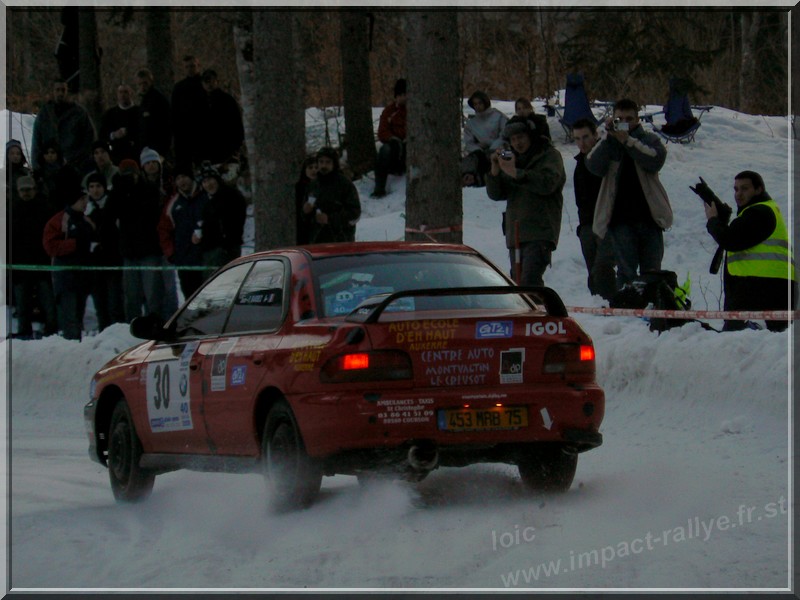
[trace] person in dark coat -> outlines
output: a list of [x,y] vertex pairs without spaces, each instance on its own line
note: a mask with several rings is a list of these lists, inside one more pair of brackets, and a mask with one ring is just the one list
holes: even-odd
[[317,152],[318,172],[316,183],[311,189],[316,193],[316,203],[312,205],[308,202],[303,206],[304,219],[311,225],[310,243],[346,242],[355,240],[356,224],[361,214],[361,206],[358,192],[352,182],[341,172],[338,153],[332,147],[323,147]]
[[[18,198],[10,200],[10,253],[9,260],[12,265],[50,265],[50,259],[44,250],[41,239],[46,223],[55,212],[46,197],[38,193],[35,178],[26,175],[17,179]],[[41,312],[44,323],[44,336],[58,333],[58,325],[55,301],[50,273],[46,271],[36,271],[18,270],[12,268],[9,272],[11,276],[10,286],[13,291],[17,320],[17,337],[28,338],[33,336],[33,327],[34,313],[37,307]]]
[[186,76],[174,85],[171,98],[172,118],[174,129],[175,159],[176,165],[183,170],[200,164],[199,147],[202,129],[200,126],[207,103],[207,95],[203,87],[199,61],[194,55],[186,55],[183,59]]
[[141,149],[139,142],[139,128],[141,117],[141,108],[133,103],[133,90],[128,84],[120,84],[117,89],[117,105],[107,110],[102,116],[99,137],[99,141],[105,143],[110,150],[110,155],[113,163],[117,164],[127,158],[137,160]]
[[394,101],[384,108],[379,119],[378,138],[382,145],[378,153],[375,169],[375,188],[370,197],[379,198],[386,195],[386,185],[389,173],[400,174],[405,173],[406,163],[407,87],[405,79],[398,79],[395,84],[394,91]]
[[87,111],[77,104],[69,100],[66,82],[56,81],[53,85],[53,98],[42,106],[34,121],[32,146],[31,151],[34,170],[40,167],[39,158],[43,145],[52,139],[60,145],[65,162],[80,172],[85,172],[90,157],[91,145],[95,138],[95,130]]
[[317,180],[318,167],[316,155],[305,158],[303,162],[299,178],[295,185],[296,223],[296,244],[301,245],[308,244],[311,232],[308,221],[304,216],[303,208],[308,202],[312,207],[316,201],[315,192],[311,190],[313,183]]
[[588,288],[593,295],[599,295],[610,302],[616,292],[616,278],[613,248],[610,238],[600,239],[592,230],[595,208],[602,179],[589,171],[585,164],[586,156],[598,141],[597,125],[588,119],[579,119],[572,125],[572,134],[580,152],[575,156],[576,164],[573,177],[575,199],[578,211],[579,223],[577,232],[588,273]]
[[546,116],[544,115],[536,114],[533,106],[530,100],[524,97],[520,97],[515,102],[515,115],[532,120],[536,126],[537,132],[552,140]]
[[7,176],[6,185],[6,198],[14,201],[19,200],[17,185],[17,180],[21,177],[31,175],[31,170],[28,164],[22,148],[21,142],[12,138],[6,144],[6,172]]
[[112,218],[118,220],[120,236],[120,251],[125,269],[123,276],[124,304],[125,319],[128,323],[137,316],[155,314],[165,319],[171,315],[163,315],[162,306],[164,291],[161,260],[162,256],[158,233],[158,226],[161,213],[161,201],[157,189],[144,185],[138,164],[134,160],[126,159],[119,165],[120,173],[115,176],[113,189],[109,194],[109,206]]
[[[101,173],[93,172],[88,175],[85,181],[85,185],[89,198],[86,214],[96,226],[95,238],[96,243],[92,245],[91,264],[97,267],[122,267],[122,259],[119,249],[119,229],[108,205],[108,198],[105,178]],[[94,303],[99,331],[103,330],[113,323],[125,322],[122,274],[121,270],[98,270],[91,273],[91,292]]]
[[[72,203],[49,219],[44,229],[42,241],[45,250],[52,259],[53,266],[60,267],[91,266],[91,247],[95,234],[95,224],[84,214],[88,203],[88,195],[81,190],[79,179],[75,178],[73,186],[65,187],[63,194],[75,198]],[[80,340],[82,336],[86,299],[91,287],[90,274],[86,271],[75,269],[66,269],[53,271],[53,285],[57,306],[59,326],[65,339]]]
[[[201,246],[192,242],[192,236],[201,231],[203,220],[203,208],[209,197],[195,180],[191,169],[187,168],[185,163],[179,163],[175,176],[176,192],[168,202],[159,227],[162,251],[169,262],[179,267],[198,267],[203,265],[203,255]],[[188,299],[203,282],[205,277],[205,272],[200,270],[178,269],[178,277],[184,298]]]
[[221,165],[234,159],[238,160],[238,156],[244,140],[244,130],[240,108],[234,97],[219,88],[217,73],[211,69],[206,69],[202,75],[202,86],[206,93],[206,101],[205,110],[196,126],[203,133],[198,138],[200,149],[200,159],[209,161],[213,165]]
[[152,73],[149,69],[140,69],[136,75],[137,84],[140,96],[139,104],[141,112],[138,134],[139,148],[148,147],[155,150],[162,156],[171,157],[172,132],[171,113],[168,99],[158,90],[154,86],[154,79]]
[[539,134],[533,121],[516,116],[509,120],[503,131],[502,137],[510,146],[512,152],[499,147],[491,156],[491,167],[486,179],[487,193],[490,199],[498,201],[507,200],[505,227],[506,245],[509,250],[512,272],[516,271],[516,249],[520,255],[519,276],[515,278],[520,285],[542,286],[544,273],[551,260],[552,252],[556,249],[559,238],[563,203],[562,191],[566,178],[563,162],[560,153],[545,136]]
[[195,232],[191,241],[200,246],[203,256],[203,264],[209,268],[208,275],[241,255],[244,225],[246,218],[246,201],[238,190],[225,184],[216,168],[206,163],[201,171],[200,176],[205,198],[203,202],[200,232]]

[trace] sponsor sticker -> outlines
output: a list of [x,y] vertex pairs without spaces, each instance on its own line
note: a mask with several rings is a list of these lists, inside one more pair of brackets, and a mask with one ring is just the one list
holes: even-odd
[[480,321],[476,323],[476,339],[487,339],[510,338],[513,336],[513,321]]
[[525,348],[515,348],[501,352],[500,363],[500,384],[507,384],[523,383],[523,371],[525,356]]
[[552,321],[544,322],[538,321],[531,323],[526,323],[526,331],[525,335],[528,336],[553,335],[560,334],[566,335],[567,332],[562,321]]
[[245,384],[246,379],[246,375],[247,365],[241,365],[233,368],[231,372],[231,377],[230,386],[240,386]]

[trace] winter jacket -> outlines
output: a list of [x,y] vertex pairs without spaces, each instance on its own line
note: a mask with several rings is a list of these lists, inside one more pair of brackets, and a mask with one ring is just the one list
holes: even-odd
[[122,264],[122,258],[120,252],[120,233],[116,221],[116,216],[112,213],[107,194],[97,201],[91,198],[86,210],[86,214],[96,226],[95,237],[97,245],[92,253],[92,263],[99,266],[117,266]]
[[153,86],[141,98],[140,106],[139,143],[139,148],[148,147],[157,151],[161,156],[169,156],[172,138],[171,113],[169,103],[166,97]]
[[580,153],[574,157],[576,164],[573,176],[574,191],[579,220],[579,228],[588,227],[592,227],[597,199],[601,184],[602,178],[591,173],[586,166],[586,154]]
[[384,108],[380,116],[378,131],[378,138],[381,143],[386,143],[393,138],[397,138],[404,142],[406,138],[407,114],[407,109],[406,104],[398,105],[395,101]]
[[465,124],[463,135],[464,150],[468,154],[478,150],[486,152],[492,151],[503,144],[502,133],[507,121],[507,117],[497,109],[491,107],[470,117]]
[[524,154],[516,157],[517,173],[515,179],[502,171],[496,177],[489,172],[486,176],[486,187],[489,198],[496,201],[507,200],[506,223],[505,231],[507,248],[514,248],[516,241],[516,222],[519,226],[519,242],[546,241],[555,249],[559,238],[563,201],[562,192],[566,179],[563,160],[559,151],[545,138],[540,138],[534,146]]
[[[127,158],[139,161],[141,146],[139,146],[139,126],[141,118],[141,107],[133,105],[128,108],[124,109],[119,106],[112,107],[102,115],[99,136],[99,140],[110,145],[110,153],[113,163],[117,164]],[[125,137],[114,139],[110,138],[112,133],[123,127],[127,130]]]
[[53,140],[57,141],[61,148],[64,157],[67,163],[81,170],[82,165],[90,160],[91,147],[95,137],[95,130],[88,113],[79,105],[69,102],[59,107],[51,100],[44,105],[34,121],[32,146],[31,151],[34,170],[41,168],[40,155],[43,145]]
[[219,190],[212,196],[203,191],[199,200],[202,204],[202,237],[200,245],[204,253],[219,249],[224,250],[232,256],[240,255],[243,236],[244,225],[246,218],[246,201],[238,190],[230,187],[220,181]]
[[192,76],[187,77],[176,83],[172,91],[171,104],[175,146],[176,160],[184,164],[188,164],[192,161],[200,163],[199,144],[203,134],[203,116],[207,103],[207,96],[202,84],[201,74]]
[[[69,207],[50,217],[45,226],[42,238],[42,243],[54,266],[91,266],[90,246],[94,238],[94,227],[91,222],[84,214]],[[53,281],[54,291],[57,295],[63,292],[85,292],[90,278],[88,272],[77,270],[53,271]],[[62,227],[65,219],[67,220],[67,233],[65,234]]]
[[662,229],[667,229],[672,225],[673,215],[667,194],[658,177],[658,172],[662,167],[666,159],[666,149],[656,134],[645,131],[641,125],[631,131],[625,146],[610,136],[604,138],[587,154],[586,165],[590,172],[603,178],[596,205],[593,223],[593,230],[599,237],[604,238],[613,215],[619,183],[620,167],[625,153],[632,159],[642,192],[651,216],[656,225]]
[[201,122],[197,126],[200,134],[197,139],[200,146],[200,160],[208,160],[213,164],[218,164],[228,161],[234,154],[238,153],[244,140],[244,132],[241,112],[235,99],[229,94],[218,88],[208,93],[206,103]]
[[316,180],[310,188],[317,198],[315,208],[328,216],[328,224],[322,225],[316,223],[314,211],[307,217],[311,224],[311,243],[320,243],[354,241],[356,228],[355,224],[361,215],[361,207],[359,195],[353,183],[339,170],[335,170],[327,174],[319,173]]
[[157,189],[145,185],[141,179],[135,182],[131,176],[120,174],[114,177],[114,187],[109,193],[109,200],[106,206],[119,225],[119,248],[123,259],[137,259],[162,255],[158,235],[158,226],[161,214],[161,202]]
[[162,241],[162,247],[166,256],[176,265],[191,266],[197,266],[202,265],[202,250],[199,244],[192,243],[192,235],[196,229],[200,229],[203,221],[203,209],[209,197],[198,186],[191,195],[186,196],[178,192],[170,201],[167,214],[174,227],[171,238],[172,242],[172,252],[168,253]]
[[42,234],[46,224],[55,212],[44,195],[38,194],[33,200],[25,201],[19,198],[11,201],[9,236],[11,253],[9,262],[16,265],[27,264],[45,265],[50,264],[50,258],[43,248],[42,241]]

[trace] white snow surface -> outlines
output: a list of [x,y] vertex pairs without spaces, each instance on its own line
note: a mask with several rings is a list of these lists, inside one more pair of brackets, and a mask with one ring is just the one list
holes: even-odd
[[[749,330],[721,335],[692,323],[657,335],[640,318],[575,315],[596,345],[598,379],[607,394],[602,447],[581,455],[575,482],[567,494],[531,496],[523,491],[515,467],[492,465],[439,469],[418,485],[387,483],[361,489],[353,476],[325,478],[319,500],[305,511],[277,515],[267,512],[262,477],[255,475],[210,474],[181,471],[157,477],[151,500],[133,507],[114,504],[105,468],[89,460],[82,411],[88,397],[90,378],[105,362],[136,342],[123,324],[76,342],[55,337],[34,341],[4,341],[0,347],[9,369],[10,460],[4,462],[9,488],[8,583],[9,589],[210,590],[450,588],[659,589],[784,589],[790,586],[791,334]],[[694,144],[668,144],[668,159],[660,175],[675,212],[674,226],[666,233],[663,267],[677,271],[680,281],[690,272],[694,309],[720,309],[721,280],[707,271],[715,246],[706,232],[702,203],[688,188],[700,175],[731,206],[733,174],[745,169],[759,171],[790,224],[795,220],[790,207],[790,125],[786,118],[752,116],[717,107],[705,114]],[[568,172],[560,243],[544,280],[571,306],[603,306],[585,287],[586,275],[575,230],[578,222],[572,187],[575,149],[553,117],[549,125]],[[499,227],[504,203],[489,200],[484,189],[464,189],[464,240],[506,270],[509,262]],[[399,240],[404,236],[405,180],[390,176],[388,197],[370,200],[371,178],[357,182],[363,208],[357,240]],[[511,115],[513,102],[493,103]]]

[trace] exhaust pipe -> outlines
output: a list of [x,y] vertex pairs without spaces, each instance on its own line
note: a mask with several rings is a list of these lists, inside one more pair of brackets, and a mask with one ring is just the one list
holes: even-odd
[[438,464],[439,457],[437,447],[431,444],[423,445],[412,445],[408,451],[407,460],[412,469],[419,471],[430,471],[436,468]]

